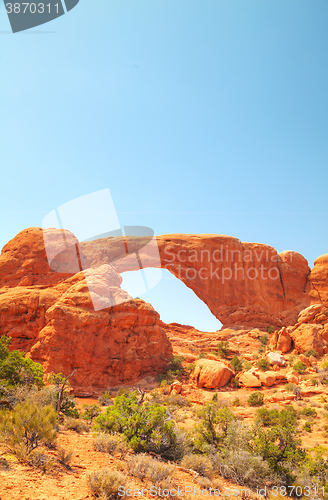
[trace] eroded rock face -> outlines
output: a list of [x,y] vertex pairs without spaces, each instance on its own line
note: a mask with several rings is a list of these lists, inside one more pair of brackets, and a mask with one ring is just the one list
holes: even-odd
[[[46,372],[62,372],[67,375],[76,370],[70,381],[76,391],[88,394],[114,385],[131,384],[147,375],[161,372],[172,354],[170,342],[160,324],[159,316],[150,305],[141,300],[134,301],[120,287],[122,279],[113,267],[106,264],[78,273],[57,272],[50,269],[44,247],[42,229],[32,228],[22,232],[5,246],[0,257],[0,333],[12,336],[12,348],[24,350],[33,359],[43,364]],[[75,270],[74,240],[67,252],[53,263],[62,270]],[[61,233],[56,230],[49,230],[52,240],[61,244]],[[117,305],[105,308],[109,297]],[[94,311],[97,304],[105,309]],[[88,273],[88,285],[84,274]]]
[[295,347],[299,353],[303,353],[310,349],[315,349],[320,356],[327,352],[327,343],[321,334],[325,331],[323,325],[311,324],[301,324],[290,334],[294,342]]
[[[285,326],[295,324],[299,312],[314,303],[320,303],[322,298],[328,306],[327,278],[328,274],[328,257],[323,256],[317,260],[312,273],[305,258],[297,252],[288,251],[277,254],[276,250],[268,245],[242,242],[238,239],[230,236],[205,234],[199,235],[172,234],[157,237],[160,259],[160,264],[153,251],[148,251],[146,246],[142,249],[142,238],[129,238],[129,246],[139,248],[139,255],[144,267],[159,267],[166,268],[193,290],[200,299],[206,303],[213,314],[223,323],[224,327],[235,326]],[[138,263],[133,255],[127,258],[118,258],[122,252],[120,240],[106,238],[92,242],[82,243],[81,247],[90,267],[104,262],[111,263],[119,273],[138,269]]]
[[[90,338],[99,336],[101,345],[110,345],[115,352],[117,340],[112,344],[110,338],[132,338],[140,336],[141,342],[134,345],[146,350],[150,347],[140,326],[142,321],[151,338],[157,331],[158,348],[165,358],[169,352],[165,333],[160,323],[154,320],[154,312],[140,301],[131,302],[125,292],[120,288],[121,281],[120,273],[138,269],[141,261],[143,267],[162,267],[169,270],[195,292],[208,306],[217,318],[232,329],[274,326],[279,328],[270,341],[271,349],[285,352],[295,347],[299,353],[314,347],[320,355],[328,349],[328,254],[318,258],[311,273],[306,260],[296,252],[284,252],[278,255],[275,249],[269,246],[255,243],[243,243],[236,238],[219,235],[166,235],[157,237],[156,245],[150,245],[147,239],[132,237],[126,241],[116,238],[105,238],[96,241],[81,243],[70,233],[49,229],[45,233],[39,228],[31,228],[21,232],[3,248],[0,258],[0,333],[11,335],[14,347],[28,351],[46,364],[49,370],[56,366],[60,357],[74,344],[78,353],[80,348],[76,343],[81,331],[88,330]],[[136,357],[135,373],[140,376],[152,366],[146,355],[142,357],[139,353]],[[117,382],[122,381],[126,375],[132,376],[132,362],[123,356],[127,367],[124,373],[117,370]],[[113,380],[113,373],[104,363],[98,374],[104,369],[108,380]],[[51,242],[51,251],[45,254],[44,237]],[[67,361],[67,369],[76,367],[77,357]],[[91,358],[88,353],[83,364],[85,370]],[[85,339],[87,350],[93,349],[92,342]],[[84,379],[81,384],[96,383],[94,379]],[[284,325],[296,325],[291,328],[281,329]],[[160,371],[161,362],[153,370]],[[116,304],[112,309],[108,304]],[[119,362],[119,370],[124,370]],[[88,301],[91,297],[93,307]]]
[[[40,332],[37,343],[32,347],[30,354],[33,359],[42,363],[47,372],[62,372],[67,374],[77,370],[71,380],[73,387],[80,391],[90,392],[108,387],[127,384],[146,376],[163,370],[172,354],[172,349],[169,341],[159,323],[159,315],[150,305],[140,300],[131,300],[101,311],[94,311],[86,281],[82,280],[70,288],[46,313],[47,324]],[[118,287],[115,293],[119,295],[128,295]],[[107,266],[101,266],[104,274]]]

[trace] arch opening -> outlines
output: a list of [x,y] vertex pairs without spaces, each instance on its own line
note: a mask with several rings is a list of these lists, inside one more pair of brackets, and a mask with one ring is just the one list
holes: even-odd
[[[177,323],[192,326],[200,331],[209,332],[217,331],[221,328],[222,324],[212,313],[204,302],[189,288],[185,284],[166,269],[147,268],[142,270],[122,272],[121,276],[123,280],[121,288],[126,291],[134,298],[138,297],[151,304],[160,315],[162,321],[166,323]],[[159,280],[159,273],[161,273],[161,279]],[[156,286],[151,285],[156,282]]]

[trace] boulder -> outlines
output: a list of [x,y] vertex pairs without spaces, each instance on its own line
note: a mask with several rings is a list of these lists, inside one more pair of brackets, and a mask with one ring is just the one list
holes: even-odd
[[194,375],[197,385],[197,387],[214,388],[222,387],[228,384],[233,376],[233,371],[221,362],[205,359],[201,359],[196,361],[195,366]]
[[323,326],[318,324],[310,324],[302,323],[290,334],[294,342],[295,347],[299,353],[303,353],[310,349],[315,349],[320,357],[323,355],[326,347],[327,347],[327,342],[320,333],[324,333],[325,330]]
[[318,257],[314,262],[314,266],[308,278],[308,281],[311,287],[310,295],[315,303],[321,303],[328,307],[328,289],[327,285],[328,281],[328,254],[325,254]]
[[308,367],[312,366],[311,365],[310,359],[306,356],[304,354],[300,354],[299,356],[299,360],[303,363]]
[[317,358],[312,355],[310,355],[309,358],[309,360],[311,364],[312,367],[317,366],[318,361]]
[[249,371],[245,372],[243,372],[239,378],[239,382],[245,387],[253,388],[260,387],[262,386],[260,379],[253,373]]
[[269,387],[270,387],[275,384],[276,380],[276,375],[275,373],[271,371],[266,371],[268,372],[259,372],[259,376],[262,386]]
[[283,355],[276,352],[269,352],[266,356],[271,365],[284,366],[286,365],[286,361]]
[[287,381],[294,384],[298,384],[299,382],[298,376],[297,376],[293,373],[288,373],[287,376]]
[[171,389],[170,393],[173,394],[180,394],[182,390],[182,383],[180,381],[176,380],[171,385]]
[[291,348],[292,342],[290,335],[286,332],[282,333],[280,333],[277,341],[276,350],[281,352],[284,353],[288,352]]
[[301,324],[304,323],[311,323],[315,316],[319,313],[324,309],[326,309],[324,305],[322,304],[313,304],[300,312],[297,319],[297,323]]

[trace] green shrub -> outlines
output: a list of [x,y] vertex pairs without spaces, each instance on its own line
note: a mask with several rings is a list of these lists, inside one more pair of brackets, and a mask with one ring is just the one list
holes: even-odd
[[194,363],[190,363],[186,366],[185,371],[190,374],[195,370],[195,365]]
[[140,454],[130,458],[128,463],[129,467],[129,473],[133,476],[138,478],[142,480],[146,478],[150,479],[154,484],[167,479],[174,474],[175,470],[175,466],[165,463],[153,458],[146,454]]
[[241,405],[240,400],[239,396],[238,398],[237,396],[233,401],[233,403],[232,401],[233,406],[239,406]]
[[233,386],[234,388],[238,388],[240,387],[240,383],[237,377],[236,376],[233,380]]
[[266,333],[272,334],[274,332],[274,328],[272,326],[268,326],[266,330],[268,332]]
[[108,406],[112,404],[113,404],[111,398],[111,394],[109,391],[105,391],[98,399],[98,401],[101,406]]
[[218,345],[218,355],[226,358],[230,353],[229,343],[226,341],[220,341]]
[[265,359],[262,359],[256,363],[256,365],[260,370],[265,372],[266,371],[270,370],[271,366],[269,361]]
[[256,391],[249,396],[248,401],[249,406],[262,406],[264,403],[264,395],[260,392]]
[[223,441],[227,434],[228,428],[230,423],[236,420],[236,417],[232,411],[226,406],[219,402],[211,401],[203,406],[202,408],[196,411],[197,416],[201,419],[199,424],[196,425],[195,430],[195,446],[201,451],[205,450],[210,446],[214,447],[219,445]]
[[314,377],[312,377],[311,380],[311,382],[313,386],[317,386],[319,384],[318,380]]
[[57,450],[58,459],[59,463],[65,467],[65,468],[70,469],[70,465],[73,460],[75,456],[75,452],[73,449],[67,450],[62,447],[58,447]]
[[291,392],[295,393],[295,389],[296,390],[298,386],[297,385],[290,382],[288,382],[284,387],[287,392]]
[[312,431],[312,427],[310,422],[305,422],[303,426],[304,431],[311,433]]
[[265,335],[259,337],[259,339],[262,345],[265,346],[267,345],[268,341],[269,340],[268,335],[265,334]]
[[293,368],[297,373],[302,374],[306,371],[306,366],[303,362],[299,361],[293,365]]
[[234,355],[230,362],[232,368],[235,372],[239,372],[242,371],[243,366],[241,361],[240,360],[237,355]]
[[159,375],[158,379],[159,383],[164,379],[168,381],[168,383],[169,383],[176,379],[180,379],[183,374],[184,371],[182,366],[183,358],[184,357],[178,356],[172,356],[166,367],[165,371],[161,374]]
[[297,417],[296,411],[290,406],[281,411],[274,409],[270,410],[262,409],[257,412],[258,416],[256,424],[253,428],[252,434],[252,438],[249,442],[250,451],[257,455],[261,456],[268,464],[272,472],[279,475],[283,484],[291,484],[295,479],[293,469],[304,461],[306,453],[300,446],[302,441],[298,438]]
[[195,471],[202,476],[211,477],[213,472],[213,469],[211,461],[208,457],[202,455],[194,454],[189,454],[184,456],[181,462],[181,466],[187,469],[191,469]]
[[71,430],[77,432],[77,433],[88,432],[90,428],[89,427],[85,422],[79,419],[69,417],[65,420],[64,424],[64,428],[67,430]]
[[271,409],[263,408],[259,408],[256,413],[256,422],[261,425],[265,427],[272,426],[280,426],[285,427],[289,425],[297,425],[297,413],[291,404],[289,405],[281,411],[275,408]]
[[207,359],[207,354],[205,353],[201,353],[198,355],[198,359]]
[[252,368],[252,364],[249,360],[243,359],[242,361],[244,369],[247,371],[251,369]]
[[311,348],[307,350],[304,354],[304,356],[309,357],[311,356],[318,357],[318,352],[313,348]]
[[7,410],[0,412],[0,433],[1,439],[11,453],[16,454],[17,451],[24,454],[24,448],[26,452],[26,456],[29,454],[42,443],[49,445],[53,444],[56,438],[56,432],[55,428],[57,423],[57,414],[52,406],[48,406],[41,408],[27,401],[25,403],[17,404],[12,412],[7,411]]
[[119,434],[112,434],[112,435],[104,433],[100,433],[95,435],[93,442],[93,446],[95,450],[113,455],[116,453],[120,453],[121,455],[125,455],[128,450],[126,439],[123,435]]
[[105,500],[110,499],[115,499],[121,498],[119,488],[120,487],[124,488],[126,481],[126,476],[120,472],[116,470],[111,470],[106,468],[88,473],[86,478],[87,484],[92,494],[97,497],[100,497]]
[[313,408],[303,408],[300,413],[300,414],[305,416],[314,418],[317,417],[317,413],[315,409]]
[[0,338],[0,385],[12,387],[20,385],[26,385],[30,386],[35,385],[40,388],[44,385],[43,378],[43,368],[41,364],[35,362],[28,358],[25,358],[25,353],[17,350],[10,351],[9,346],[11,343],[11,339],[5,335]]
[[93,419],[98,416],[101,412],[101,411],[100,407],[96,404],[93,404],[89,405],[83,405],[83,410],[82,417],[83,419],[92,423]]
[[164,457],[171,458],[175,457],[176,431],[174,421],[169,416],[166,409],[159,404],[146,401],[142,404],[138,404],[138,400],[137,393],[134,391],[128,395],[116,396],[114,406],[107,407],[106,412],[99,415],[95,420],[97,430],[113,433],[121,433],[126,436],[129,446],[136,452],[140,452],[151,451]]

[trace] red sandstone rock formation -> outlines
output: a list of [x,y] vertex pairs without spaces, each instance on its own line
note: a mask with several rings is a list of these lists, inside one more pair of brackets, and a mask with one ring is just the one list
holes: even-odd
[[[166,268],[193,290],[200,299],[206,303],[212,312],[226,327],[240,325],[261,327],[290,325],[294,324],[300,311],[312,304],[322,302],[328,306],[328,255],[317,258],[312,273],[305,258],[297,252],[285,251],[278,255],[275,249],[267,245],[255,243],[244,243],[233,237],[218,235],[195,235],[173,234],[156,237],[158,245],[162,268]],[[102,263],[111,263],[119,273],[138,269],[138,262],[133,254],[127,257],[120,238],[106,238],[99,240],[80,244],[88,267],[96,266]],[[156,253],[149,249],[149,245],[142,248],[142,238],[127,237],[127,246],[133,251],[136,247],[143,267],[159,267]],[[149,241],[144,237],[144,245]]]
[[[161,370],[172,351],[156,311],[142,301],[132,301],[120,287],[121,281],[119,273],[154,266],[166,268],[190,287],[224,325],[252,327],[295,325],[292,329],[281,331],[274,336],[276,349],[284,351],[293,345],[301,352],[311,347],[317,348],[319,354],[326,351],[328,339],[328,286],[328,255],[318,257],[311,273],[306,260],[297,252],[284,252],[279,254],[270,246],[254,243],[243,243],[234,237],[211,235],[169,235],[157,237],[157,244],[151,245],[148,237],[106,238],[90,242],[79,243],[71,233],[50,229],[46,231],[46,241],[51,243],[47,256],[44,247],[44,234],[40,228],[31,228],[21,232],[3,248],[0,258],[0,333],[11,335],[14,348],[30,351],[33,358],[43,362],[47,370],[67,372],[78,367],[73,383],[77,388],[128,383],[148,373]],[[115,307],[105,307],[112,299]],[[100,311],[94,311],[95,303],[99,305]]]
[[[159,316],[150,305],[141,300],[133,301],[120,287],[122,279],[110,265],[104,265],[88,271],[89,279],[93,279],[92,300],[83,272],[72,274],[55,272],[50,269],[44,248],[42,229],[32,228],[23,231],[5,246],[0,257],[0,333],[12,336],[12,348],[21,349],[30,353],[31,358],[42,363],[46,371],[62,372],[67,375],[75,369],[76,373],[70,380],[73,387],[81,393],[91,393],[95,390],[117,385],[130,384],[147,375],[160,372],[166,365],[172,353],[172,348],[166,335],[160,324]],[[96,302],[102,301],[111,294],[119,304],[96,312],[93,307]],[[70,246],[68,251],[60,264],[62,270],[64,265],[70,270],[74,264],[74,253]]]
[[[93,390],[100,390],[107,387],[131,383],[147,375],[157,373],[165,368],[172,353],[171,345],[163,330],[159,325],[159,314],[148,304],[141,300],[130,300],[116,306],[97,311],[94,310],[87,283],[83,280],[70,287],[62,296],[46,313],[46,326],[40,331],[37,342],[31,349],[30,354],[33,359],[42,363],[47,372],[62,372],[67,374],[77,369],[71,381],[72,385],[81,392],[92,393]],[[102,273],[101,277],[105,283],[110,277],[111,269],[106,264],[93,272]],[[118,295],[128,295],[124,291],[117,287],[114,293]]]

